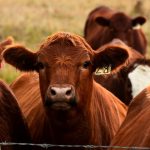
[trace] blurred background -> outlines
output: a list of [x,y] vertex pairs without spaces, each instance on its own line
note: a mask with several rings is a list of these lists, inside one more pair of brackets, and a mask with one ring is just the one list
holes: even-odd
[[[123,11],[134,18],[139,15],[142,15],[146,17],[147,21],[142,27],[143,30],[146,35],[148,41],[148,45],[150,45],[150,0],[0,0],[0,42],[9,36],[14,36],[15,42],[20,43],[24,45],[28,48],[34,51],[38,50],[38,47],[47,36],[59,31],[63,31],[72,32],[79,35],[83,36],[83,31],[86,19],[89,13],[96,7],[101,5],[105,5],[117,10]],[[4,80],[8,83],[10,83],[21,73],[9,65],[5,64],[0,72],[0,78]],[[150,47],[148,47],[148,58],[150,55]]]

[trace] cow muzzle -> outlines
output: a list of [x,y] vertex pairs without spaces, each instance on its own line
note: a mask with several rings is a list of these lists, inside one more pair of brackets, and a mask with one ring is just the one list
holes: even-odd
[[50,107],[49,106],[54,109],[57,110],[67,110],[76,105],[77,104],[75,96],[75,90],[73,86],[71,85],[52,85],[50,86],[49,87],[47,91],[45,102],[45,106],[46,106]]

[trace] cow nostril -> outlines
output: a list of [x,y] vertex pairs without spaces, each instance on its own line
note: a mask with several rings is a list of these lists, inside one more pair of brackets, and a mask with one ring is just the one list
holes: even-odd
[[51,89],[50,93],[51,91],[51,95],[55,96],[56,94],[55,90]]
[[66,91],[66,95],[68,96],[71,95],[71,91],[73,90],[70,89]]

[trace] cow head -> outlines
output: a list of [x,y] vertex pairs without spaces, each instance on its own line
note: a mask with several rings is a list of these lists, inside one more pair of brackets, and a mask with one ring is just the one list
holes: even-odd
[[120,39],[129,45],[130,45],[130,44],[126,42],[130,40],[128,38],[132,35],[130,35],[132,30],[139,25],[143,25],[146,21],[146,20],[143,16],[139,16],[135,18],[131,18],[125,14],[121,12],[119,12],[112,15],[113,16],[109,18],[110,19],[100,16],[95,18],[95,20],[99,25],[104,26],[109,28],[109,32],[110,32],[109,36],[112,35],[112,38],[118,38]]
[[60,32],[53,35],[47,38],[38,51],[35,54],[24,47],[18,45],[10,47],[2,54],[6,62],[14,66],[18,69],[22,71],[37,71],[39,75],[40,87],[43,103],[47,109],[55,111],[83,110],[84,108],[89,106],[92,93],[93,81],[93,73],[98,67],[102,67],[111,64],[112,70],[114,70],[119,67],[125,62],[128,57],[128,53],[126,49],[113,43],[108,44],[103,46],[97,51],[92,50],[90,46],[86,43],[84,39],[76,35],[73,35],[69,33]]

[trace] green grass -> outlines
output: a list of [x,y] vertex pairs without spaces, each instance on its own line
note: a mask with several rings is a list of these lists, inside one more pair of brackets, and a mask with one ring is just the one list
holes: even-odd
[[[14,37],[17,43],[21,43],[30,49],[37,50],[39,46],[45,38],[55,32],[62,31],[72,32],[78,34],[82,36],[84,27],[85,21],[90,11],[96,7],[100,5],[106,5],[118,10],[123,11],[130,15],[134,17],[138,15],[142,15],[146,16],[147,20],[148,20],[146,24],[142,27],[145,33],[149,44],[150,42],[150,30],[149,32],[150,22],[149,20],[150,16],[149,12],[150,0],[143,0],[142,11],[137,13],[134,8],[137,0],[106,0],[59,0],[61,1],[55,0],[4,0],[6,1],[0,0],[0,19],[1,17],[0,26],[0,40],[4,39],[10,35]],[[10,83],[21,73],[9,65],[5,65],[5,66],[0,72],[0,78],[4,80],[9,83]],[[150,51],[148,51],[149,56]]]

